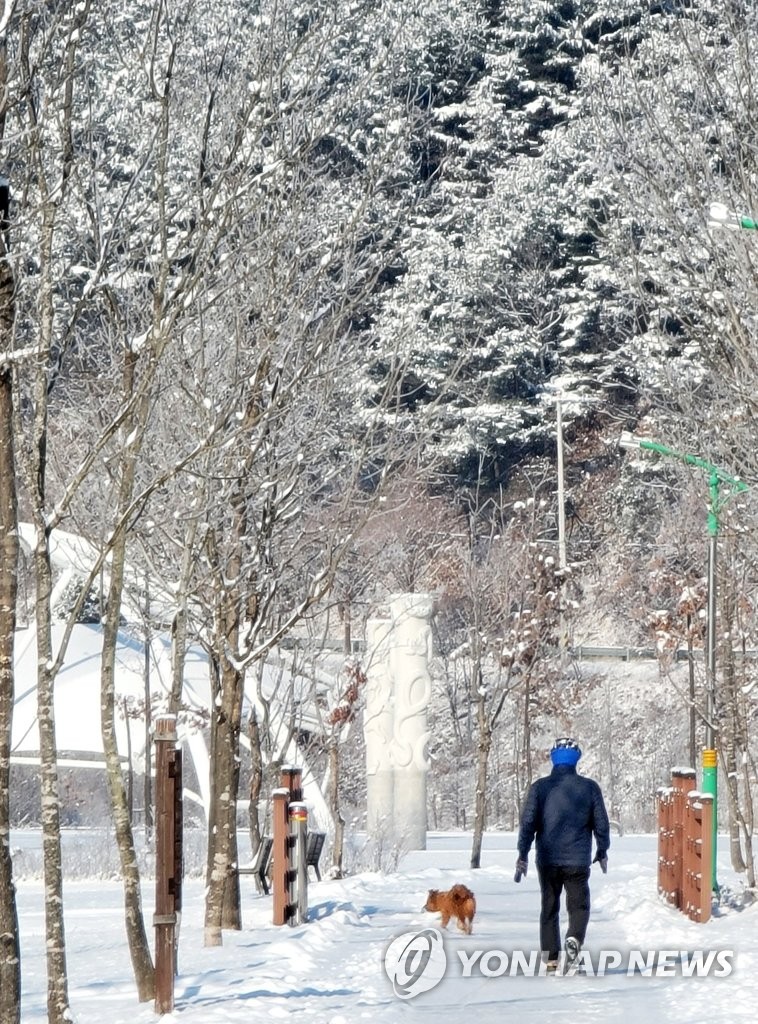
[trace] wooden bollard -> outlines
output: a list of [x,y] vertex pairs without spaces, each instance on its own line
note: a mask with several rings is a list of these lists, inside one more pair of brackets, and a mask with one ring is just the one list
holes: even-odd
[[675,871],[674,816],[674,792],[671,786],[658,789],[658,890],[660,895],[672,904],[676,905]]
[[685,819],[684,895],[682,909],[690,919],[705,924],[711,917],[712,838],[713,795],[691,791],[688,795]]
[[282,925],[287,923],[291,911],[289,895],[290,851],[288,813],[290,792],[287,788],[279,788],[272,792],[272,831],[273,835],[272,860],[273,925]]
[[686,768],[676,768],[672,770],[671,784],[673,792],[673,820],[672,827],[673,831],[672,842],[672,884],[673,904],[682,909],[683,871],[684,841],[684,819],[687,794],[694,789],[696,780],[696,773],[694,769]]
[[181,907],[182,840],[181,787],[181,754],[176,748],[176,715],[164,715],[156,717],[154,738],[156,767],[155,797],[156,801],[155,830],[156,840],[156,891],[154,920],[155,934],[155,1013],[160,1014],[171,1013],[174,1008],[174,980],[176,972],[176,936],[177,914]]
[[286,765],[281,767],[280,786],[288,790],[290,802],[301,802],[303,798],[302,789],[302,768]]
[[668,829],[667,814],[669,802],[669,788],[660,786],[656,793],[657,845],[657,887],[659,895],[668,898],[669,885],[668,868]]
[[674,792],[670,786],[666,787],[663,809],[663,864],[662,879],[664,896],[669,903],[676,903],[676,895],[674,881]]

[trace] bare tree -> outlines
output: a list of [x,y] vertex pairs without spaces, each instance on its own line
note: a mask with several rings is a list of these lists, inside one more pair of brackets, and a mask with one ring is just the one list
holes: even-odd
[[[0,179],[0,292],[0,1021],[4,1024],[18,1024],[20,1017],[20,946],[10,847],[10,757],[14,694],[14,643],[17,609],[19,551],[13,379],[10,363],[15,313],[15,282],[7,251],[9,203],[9,181]],[[6,19],[4,10],[0,31],[0,138],[3,134],[7,80]]]
[[12,330],[13,302],[13,276],[3,253],[0,257],[0,538],[0,685],[0,1021],[11,1024],[20,1020],[20,948],[10,848],[10,753],[14,695],[14,636],[15,632],[19,543],[18,538],[16,475],[14,448],[14,407],[11,368],[6,360],[8,336]]
[[[21,315],[19,332],[34,342],[34,374],[17,376],[16,435],[23,439],[21,464],[35,530],[36,617],[40,740],[48,935],[49,1015],[51,1022],[68,1016],[63,920],[58,797],[52,684],[63,658],[77,610],[71,616],[61,645],[53,652],[51,620],[53,583],[49,539],[54,528],[96,494],[101,507],[112,497],[111,507],[101,520],[110,525],[82,594],[108,558],[108,613],[103,620],[102,729],[112,803],[124,878],[127,932],[140,998],[149,999],[154,992],[153,969],[142,916],[139,880],[127,798],[115,741],[115,650],[124,580],[127,537],[137,511],[173,465],[144,481],[138,477],[139,458],[158,369],[172,333],[197,279],[190,260],[178,259],[187,271],[177,280],[171,277],[173,232],[166,194],[168,150],[166,99],[157,69],[166,50],[165,80],[171,80],[171,34],[163,32],[164,4],[157,4],[146,59],[157,117],[145,120],[148,133],[144,154],[111,207],[102,202],[102,179],[113,167],[100,159],[87,70],[79,52],[108,20],[97,22],[88,3],[52,10],[40,19],[31,9],[20,12],[11,112],[18,126],[12,157],[29,175],[24,181],[25,206],[20,224],[22,267],[37,266],[36,280],[19,275]],[[76,387],[62,387],[83,351],[98,351],[122,370],[118,388],[110,371],[106,387],[95,385],[77,411],[81,431],[79,459],[71,459],[74,444],[61,424],[71,412]],[[157,224],[157,242],[148,254],[155,271],[145,271],[146,249],[136,247],[124,261],[127,216],[138,235],[143,229],[145,190],[153,197],[157,214],[148,206],[146,237]],[[59,275],[79,244],[91,266],[79,271],[79,289]],[[81,489],[101,468],[104,458],[110,487]],[[153,299],[147,330],[132,330],[146,321],[142,309],[147,294]],[[153,192],[141,185],[152,154]],[[54,441],[69,445],[68,458],[54,457]],[[92,236],[85,240],[72,226],[83,221],[91,228]],[[179,244],[194,245],[192,230],[179,233]],[[207,439],[182,456],[189,460],[207,445]],[[86,319],[85,342],[76,329]],[[83,140],[88,141],[87,159],[80,156]],[[140,263],[141,273],[127,274]],[[223,214],[216,229],[223,232]]]
[[[186,607],[212,663],[211,738],[213,772],[209,829],[206,943],[219,943],[222,927],[239,927],[236,833],[240,733],[246,674],[326,597],[355,536],[378,503],[385,478],[419,451],[414,438],[397,447],[393,414],[402,372],[402,337],[384,380],[377,383],[372,405],[348,416],[354,383],[351,372],[363,362],[365,341],[351,326],[359,311],[369,305],[391,251],[376,252],[364,242],[402,139],[392,136],[364,156],[346,182],[339,174],[334,145],[367,87],[362,71],[348,91],[332,89],[329,59],[341,48],[345,25],[325,10],[306,27],[272,21],[260,41],[261,68],[251,100],[235,116],[238,130],[223,161],[219,163],[219,139],[212,130],[218,104],[234,100],[209,91],[200,204],[216,221],[220,208],[233,212],[216,247],[205,244],[219,261],[203,260],[205,279],[182,309],[187,316],[177,352],[189,372],[186,386],[173,396],[167,367],[165,400],[150,413],[170,437],[171,424],[190,422],[201,438],[213,434],[213,457],[204,467],[204,491],[192,486],[193,499],[202,502],[202,525],[173,540],[183,554]],[[187,464],[168,495],[155,492],[148,509],[168,537],[178,509],[185,511],[187,524],[198,514],[187,502],[181,487],[200,470]],[[156,463],[156,431],[142,454],[146,463]],[[217,196],[212,205],[205,195],[206,181],[216,182]]]
[[[755,889],[755,863],[753,837],[755,819],[754,796],[754,782],[750,770],[750,701],[746,696],[755,681],[755,674],[746,655],[748,643],[753,642],[752,617],[756,597],[752,584],[752,561],[739,550],[743,537],[732,534],[722,546],[722,577],[727,582],[721,593],[721,632],[724,638],[721,648],[723,667],[719,698],[720,740],[720,755],[726,786],[729,816],[730,858],[735,871],[746,872],[748,885]],[[739,638],[738,646],[728,640],[732,637]]]
[[[30,10],[24,8],[12,22],[20,43],[13,59],[17,78],[8,83],[12,115],[20,120],[26,141],[26,161],[30,176],[23,189],[34,191],[39,280],[36,291],[34,345],[36,349],[30,394],[33,409],[27,423],[19,405],[15,409],[17,437],[25,438],[21,460],[36,536],[33,555],[36,587],[37,692],[45,886],[46,947],[48,980],[48,1019],[55,1024],[70,1018],[64,932],[57,758],[53,704],[54,658],[51,623],[52,573],[49,546],[51,524],[48,515],[47,470],[47,439],[49,415],[49,380],[46,371],[54,351],[55,298],[55,247],[73,163],[72,147],[74,71],[81,31],[89,15],[89,1],[72,12],[53,12],[38,21]],[[61,86],[56,104],[57,124],[46,118],[45,103],[41,101],[46,85],[41,69],[52,61],[60,62]]]
[[362,687],[366,681],[366,675],[359,661],[346,651],[345,660],[340,676],[336,692],[336,700],[332,701],[326,712],[327,738],[326,742],[327,754],[328,803],[332,814],[334,826],[331,856],[333,877],[342,877],[344,852],[345,824],[341,803],[341,749],[347,742],[354,721]]

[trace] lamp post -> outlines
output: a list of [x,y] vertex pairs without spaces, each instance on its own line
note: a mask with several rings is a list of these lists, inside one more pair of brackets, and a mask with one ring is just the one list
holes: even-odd
[[758,230],[758,221],[748,216],[740,215],[726,206],[725,204],[718,202],[712,202],[709,208],[709,222],[712,227],[722,227],[735,229]]
[[558,538],[559,566],[562,582],[565,582],[565,572],[567,567],[566,544],[565,493],[564,445],[562,395],[558,394],[556,398],[556,437],[558,505]]
[[[619,440],[620,447],[627,449],[648,450],[698,468],[709,474],[709,506],[707,524],[709,540],[708,549],[706,642],[706,681],[705,746],[702,757],[702,791],[713,796],[712,873],[712,890],[718,892],[716,856],[717,845],[717,763],[715,718],[717,581],[716,576],[717,543],[719,524],[719,514],[727,498],[734,494],[747,491],[747,485],[738,479],[698,456],[679,452],[654,441],[623,432]],[[720,488],[722,484],[728,485],[728,493],[722,498]]]
[[[558,527],[558,564],[561,581],[565,585],[568,567],[567,556],[565,495],[564,436],[563,402],[577,405],[584,404],[595,404],[597,400],[596,396],[567,393],[560,390],[545,395],[547,401],[556,402],[556,436]],[[569,645],[563,611],[560,612],[560,638],[559,645],[564,656]]]

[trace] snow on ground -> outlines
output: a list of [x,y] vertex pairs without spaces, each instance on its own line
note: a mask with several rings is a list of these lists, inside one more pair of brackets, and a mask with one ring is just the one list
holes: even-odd
[[[243,878],[243,931],[225,934],[222,948],[202,948],[203,883],[186,879],[174,1011],[161,1019],[182,1024],[253,1024],[290,1020],[305,1024],[351,1024],[360,1020],[389,1024],[435,1021],[499,1024],[510,1019],[522,1022],[581,1021],[686,1024],[725,1024],[751,1018],[758,1003],[758,905],[744,910],[724,909],[706,925],[694,924],[656,898],[655,839],[651,836],[613,837],[608,876],[592,872],[593,911],[586,947],[595,958],[601,949],[622,951],[622,966],[598,977],[485,976],[475,965],[469,977],[463,976],[458,952],[499,951],[485,961],[496,974],[504,953],[536,947],[539,893],[534,868],[519,885],[514,884],[515,835],[499,832],[485,837],[482,869],[469,869],[470,836],[431,833],[427,851],[407,853],[394,874],[361,873],[340,881],[313,882],[309,888],[311,920],[294,928],[271,925],[271,898],[256,894],[251,878]],[[137,1003],[123,931],[121,886],[117,881],[69,881],[64,892],[71,1006],[78,1024],[143,1024],[157,1020],[152,1004]],[[452,923],[443,940],[448,965],[439,985],[410,999],[398,999],[384,969],[385,952],[394,938],[438,925],[438,917],[422,910],[428,888],[445,888],[460,880],[476,891],[478,910],[471,938],[456,932]],[[41,1024],[46,1020],[43,891],[39,881],[19,881],[17,889],[23,954],[23,1024]],[[704,977],[626,975],[627,954],[631,951],[734,951],[729,977]],[[146,922],[150,926],[154,895],[150,882],[145,885]],[[721,861],[718,878],[735,888],[740,884]]]

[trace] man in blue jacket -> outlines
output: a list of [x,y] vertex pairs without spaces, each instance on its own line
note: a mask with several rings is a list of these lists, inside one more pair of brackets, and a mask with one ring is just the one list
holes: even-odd
[[[551,774],[535,782],[529,789],[522,813],[518,839],[517,882],[527,871],[529,851],[536,836],[536,861],[541,894],[540,932],[541,950],[547,955],[548,971],[557,969],[560,947],[559,913],[561,893],[565,889],[568,926],[565,948],[567,965],[576,960],[585,937],[590,914],[589,879],[591,864],[597,862],[605,874],[607,867],[607,852],[610,845],[609,822],[600,788],[595,781],[577,774],[576,767],[582,752],[574,739],[561,738],[556,740],[550,754],[553,767]],[[596,852],[592,861],[592,834],[595,834]]]

